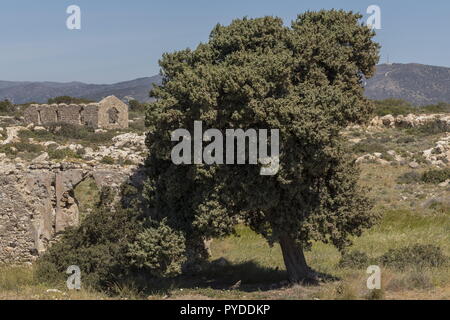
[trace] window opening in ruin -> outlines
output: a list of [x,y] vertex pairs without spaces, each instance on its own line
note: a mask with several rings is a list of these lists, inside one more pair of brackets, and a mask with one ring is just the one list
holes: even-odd
[[83,109],[81,109],[79,110],[78,119],[79,125],[83,125],[83,117],[82,113]]
[[112,124],[117,124],[118,122],[119,115],[119,111],[115,108],[113,107],[108,110],[109,123]]

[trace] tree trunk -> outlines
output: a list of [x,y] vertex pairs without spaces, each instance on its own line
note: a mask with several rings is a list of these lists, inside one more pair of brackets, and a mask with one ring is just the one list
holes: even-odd
[[311,277],[311,271],[306,262],[302,248],[289,236],[283,235],[279,240],[282,251],[284,261],[287,271],[289,280],[293,283],[298,283],[307,280]]

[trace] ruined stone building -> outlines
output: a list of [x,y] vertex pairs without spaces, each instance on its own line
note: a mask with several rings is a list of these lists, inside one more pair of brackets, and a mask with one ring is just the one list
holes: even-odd
[[0,264],[21,264],[35,261],[45,251],[58,235],[68,227],[77,226],[80,221],[79,203],[75,194],[75,187],[87,179],[93,179],[98,190],[106,186],[112,188],[117,192],[122,183],[128,182],[134,185],[140,184],[143,179],[142,172],[133,167],[105,168],[93,168],[79,164],[61,163],[58,168],[53,165],[31,165],[27,168],[17,169],[14,163],[0,166]]
[[108,129],[119,129],[128,127],[128,106],[119,99],[114,96],[109,96],[97,103],[81,104],[33,104],[25,110],[24,114],[25,122],[29,124],[41,125],[45,126],[54,123],[65,123],[77,125],[85,125],[93,128]]

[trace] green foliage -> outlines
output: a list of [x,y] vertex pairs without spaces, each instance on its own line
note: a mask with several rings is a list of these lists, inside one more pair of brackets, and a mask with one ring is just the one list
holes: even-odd
[[[141,212],[139,204],[125,209],[122,205],[113,206],[115,195],[111,188],[106,187],[101,190],[100,194],[93,189],[89,197],[96,200],[96,207],[89,206],[93,212],[85,216],[78,227],[66,229],[59,241],[53,245],[49,249],[38,261],[36,271],[36,276],[39,281],[50,283],[60,283],[68,276],[64,273],[68,266],[75,265],[81,267],[83,286],[104,291],[110,291],[120,287],[124,284],[137,284],[142,285],[156,277],[169,277],[179,273],[184,262],[185,237],[179,233],[172,231],[163,221],[157,222],[151,220]],[[86,186],[90,191],[94,187],[87,182]],[[130,192],[134,188],[122,188]],[[124,197],[130,194],[120,194]]]
[[100,162],[104,164],[108,164],[111,165],[115,163],[114,157],[113,159],[111,156],[106,156],[102,158]]
[[129,110],[130,112],[143,113],[145,110],[146,104],[142,103],[136,100],[130,100],[128,104],[129,104]]
[[417,112],[417,108],[413,107],[410,103],[404,100],[398,99],[393,99],[389,99],[374,101],[375,106],[374,113],[378,116],[384,116],[390,114],[395,116],[400,115],[405,115]]
[[76,158],[80,159],[81,157],[81,155],[67,148],[59,149],[53,149],[49,148],[48,151],[49,158],[52,160],[63,160],[67,158],[78,159]]
[[384,116],[390,114],[395,116],[400,115],[416,114],[439,113],[450,113],[450,104],[446,103],[439,103],[434,105],[420,106],[414,106],[410,103],[404,100],[400,99],[396,99],[390,98],[391,99],[379,100],[374,101],[375,106],[374,111],[375,115],[380,116]]
[[110,143],[112,138],[117,135],[117,131],[113,130],[109,130],[105,132],[96,133],[94,129],[89,127],[78,125],[59,123],[54,123],[52,124],[46,125],[47,130],[38,131],[24,130],[19,133],[19,136],[24,139],[33,138],[42,141],[53,141],[61,143],[66,143],[69,141],[74,141],[86,145],[93,145]]
[[7,156],[12,157],[20,156],[21,157],[30,160],[37,156],[41,153],[45,151],[45,148],[41,145],[24,142],[17,142],[13,143],[4,145],[0,145],[0,153],[5,153]]
[[59,96],[57,97],[48,99],[48,104],[88,104],[94,102],[94,101],[88,99],[78,98],[67,96]]
[[83,276],[83,285],[98,289],[106,289],[114,283],[121,281],[130,275],[131,269],[130,261],[127,257],[128,243],[133,241],[142,228],[137,214],[132,210],[119,209],[112,213],[107,207],[103,207],[86,216],[79,227],[66,230],[61,240],[53,245],[38,261],[36,275],[39,280],[52,283],[61,281],[66,278],[65,271],[69,265],[78,265],[81,269]]
[[[370,102],[363,95],[362,77],[372,77],[378,58],[379,45],[372,41],[374,33],[359,23],[360,15],[337,10],[323,11],[300,14],[290,27],[284,25],[281,19],[273,17],[234,20],[229,26],[217,25],[212,31],[208,42],[200,44],[196,49],[164,54],[160,62],[163,76],[163,84],[154,88],[150,94],[157,100],[146,109],[146,119],[149,130],[147,141],[150,156],[147,162],[149,171],[145,192],[146,199],[154,210],[153,218],[158,221],[164,219],[169,227],[186,235],[191,243],[200,242],[205,238],[225,236],[233,232],[234,226],[240,219],[272,243],[278,241],[281,235],[291,238],[297,246],[308,248],[314,240],[331,243],[340,248],[348,246],[351,236],[359,236],[364,229],[371,227],[378,217],[371,209],[371,203],[357,184],[359,171],[342,146],[341,130],[351,123],[368,121],[372,108]],[[174,143],[170,140],[170,132],[183,127],[191,132],[195,120],[202,120],[204,129],[215,128],[223,131],[230,128],[280,129],[280,169],[276,176],[260,176],[258,165],[174,165],[169,158]]]
[[399,176],[396,181],[399,184],[409,184],[421,182],[422,175],[416,171],[409,171]]
[[386,266],[402,270],[413,267],[414,268],[438,267],[442,266],[448,262],[448,258],[445,256],[440,247],[433,245],[424,245],[417,244],[395,249],[391,249],[380,257],[380,262]]
[[447,180],[450,180],[450,168],[444,168],[442,169],[431,169],[423,173],[421,178],[422,182],[426,183],[437,184],[444,182]]
[[369,265],[369,259],[368,255],[364,252],[358,251],[354,251],[350,252],[345,252],[342,256],[339,262],[339,267],[344,268],[348,268],[363,269],[368,267]]
[[8,100],[3,100],[5,101],[0,101],[0,113],[5,114],[10,114],[14,112],[15,112],[15,106]]
[[384,153],[387,151],[386,146],[382,143],[374,139],[366,139],[362,141],[353,145],[352,148],[352,152],[359,154],[376,153],[376,152],[380,153]]
[[182,264],[185,260],[184,252],[185,246],[183,235],[178,232],[173,231],[163,220],[160,224],[147,228],[136,236],[136,241],[130,244],[129,249],[129,255],[132,264],[144,270],[148,270],[150,274],[159,277],[175,276],[181,273],[181,268]]

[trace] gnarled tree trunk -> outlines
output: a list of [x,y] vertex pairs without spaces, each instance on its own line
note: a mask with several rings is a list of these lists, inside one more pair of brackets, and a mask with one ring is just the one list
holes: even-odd
[[289,280],[293,283],[297,283],[301,282],[310,278],[311,274],[311,270],[307,265],[305,257],[302,248],[291,237],[287,235],[282,235],[279,240],[282,251],[283,256],[285,265],[287,270]]

